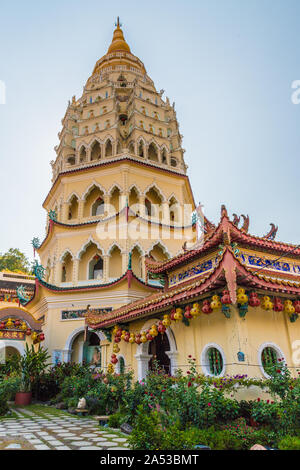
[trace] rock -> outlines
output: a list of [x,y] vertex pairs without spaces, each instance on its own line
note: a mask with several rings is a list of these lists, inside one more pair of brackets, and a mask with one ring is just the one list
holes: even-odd
[[120,427],[121,431],[122,431],[127,434],[131,434],[133,428],[132,427],[132,426],[127,423],[123,423]]
[[61,410],[66,409],[66,407],[64,403],[62,402],[59,403],[55,405],[56,409],[60,409]]

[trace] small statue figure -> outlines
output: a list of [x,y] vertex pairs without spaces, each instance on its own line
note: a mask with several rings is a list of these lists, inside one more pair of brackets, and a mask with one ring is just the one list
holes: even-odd
[[86,399],[84,398],[80,398],[77,406],[77,409],[86,409]]

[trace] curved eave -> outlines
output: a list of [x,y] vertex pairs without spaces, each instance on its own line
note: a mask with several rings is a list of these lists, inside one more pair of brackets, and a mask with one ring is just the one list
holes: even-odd
[[106,166],[114,165],[127,162],[147,167],[165,173],[178,177],[178,176],[183,178],[187,181],[191,197],[195,208],[195,203],[189,179],[187,175],[182,173],[177,172],[170,169],[166,168],[159,167],[148,162],[139,161],[134,158],[130,158],[130,156],[125,156],[127,157],[113,159],[107,162],[102,162],[95,164],[82,168],[76,168],[72,170],[66,171],[59,173],[46,197],[43,203],[43,208],[47,204],[48,200],[59,181],[59,179],[65,176],[72,174],[78,173],[85,172]]
[[149,296],[141,301],[137,301],[107,314],[107,317],[97,321],[96,316],[90,316],[86,319],[86,323],[92,328],[107,328],[119,322],[131,321],[163,311],[169,310],[174,305],[186,304],[189,300],[198,298],[210,292],[226,287],[232,291],[234,287],[234,293],[230,292],[231,298],[236,298],[236,287],[241,285],[251,289],[255,288],[270,293],[277,294],[291,295],[297,298],[300,294],[300,281],[292,284],[289,280],[272,278],[269,276],[254,273],[242,264],[234,255],[231,249],[227,247],[219,261],[218,266],[208,275],[181,284],[167,290],[163,293]]
[[115,280],[111,282],[107,283],[95,284],[86,286],[62,287],[56,286],[48,283],[42,280],[36,278],[36,282],[33,296],[25,305],[29,305],[35,298],[38,293],[39,287],[40,286],[46,289],[46,290],[58,293],[75,292],[95,291],[97,290],[106,289],[121,283],[125,280],[129,283],[132,279],[140,285],[148,289],[158,291],[156,290],[161,290],[161,287],[150,285],[146,283],[142,280],[137,277],[131,270],[127,270],[122,276]]

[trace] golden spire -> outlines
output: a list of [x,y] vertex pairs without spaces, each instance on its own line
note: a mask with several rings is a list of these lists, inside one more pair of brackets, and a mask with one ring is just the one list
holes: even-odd
[[108,54],[113,52],[120,51],[131,52],[129,47],[124,38],[123,31],[122,31],[120,26],[121,26],[119,19],[119,17],[117,17],[117,23],[115,24],[116,28],[113,34],[113,39],[111,44],[108,50]]

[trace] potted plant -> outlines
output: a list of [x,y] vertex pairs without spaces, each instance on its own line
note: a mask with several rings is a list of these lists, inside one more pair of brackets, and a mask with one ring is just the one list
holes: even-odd
[[50,357],[47,351],[40,347],[35,352],[33,344],[30,349],[26,343],[26,347],[24,355],[20,359],[21,383],[18,391],[15,396],[15,404],[18,405],[25,406],[30,404],[32,400],[32,391],[33,383],[39,385],[39,379],[41,374],[45,369],[48,366],[47,362]]

